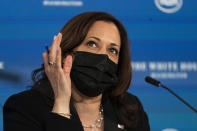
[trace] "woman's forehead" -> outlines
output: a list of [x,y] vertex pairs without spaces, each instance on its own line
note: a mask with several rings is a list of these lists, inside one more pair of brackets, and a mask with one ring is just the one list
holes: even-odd
[[95,37],[101,40],[101,41],[105,41],[110,43],[114,43],[118,45],[119,47],[120,45],[120,35],[119,31],[117,27],[114,23],[110,22],[100,21],[96,21],[91,27],[89,30],[87,35],[86,38],[90,38]]

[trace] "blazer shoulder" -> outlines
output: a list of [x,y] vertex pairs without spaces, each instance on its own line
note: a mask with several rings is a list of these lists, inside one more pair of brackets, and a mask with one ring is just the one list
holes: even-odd
[[32,89],[28,89],[28,90],[23,91],[19,93],[11,95],[12,96],[9,96],[5,103],[5,105],[13,105],[17,104],[25,106],[27,105],[34,104],[36,101],[36,103],[39,102],[38,100],[42,99],[41,95],[37,92]]
[[51,111],[51,107],[48,106],[43,95],[43,94],[36,90],[32,89],[31,89],[13,95],[9,97],[4,105],[3,111],[4,119],[4,127],[5,131],[9,131],[16,130],[24,131],[28,130],[29,131],[42,131],[46,130],[49,131],[53,131],[57,130],[57,126],[59,131],[67,130],[72,131],[70,130],[75,131],[75,130],[80,131],[83,129],[78,121],[72,120],[52,112]]
[[126,102],[127,103],[133,105],[131,104],[137,105],[138,109],[138,115],[140,119],[140,129],[138,130],[143,131],[141,130],[146,131],[150,131],[150,127],[147,113],[145,112],[142,104],[138,97],[128,92],[127,92],[124,97],[124,99]]
[[124,99],[125,102],[129,104],[135,104],[139,106],[140,105],[141,107],[141,103],[138,97],[128,92],[126,92],[123,99]]
[[44,99],[40,93],[32,89],[31,89],[15,94],[11,95],[6,101],[3,107],[4,112],[6,110],[12,109],[20,111],[35,116],[42,114],[42,112],[46,111],[48,107]]

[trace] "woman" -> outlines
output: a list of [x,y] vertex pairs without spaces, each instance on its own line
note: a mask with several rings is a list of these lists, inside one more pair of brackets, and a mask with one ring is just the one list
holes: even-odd
[[139,100],[134,95],[127,93],[131,79],[131,75],[130,54],[127,34],[121,23],[111,15],[103,12],[87,12],[76,16],[69,21],[62,29],[59,34],[55,36],[51,46],[48,52],[46,50],[43,54],[44,67],[41,68],[34,71],[33,76],[34,84],[30,90],[11,96],[4,105],[4,131],[20,130],[21,131],[95,131],[116,131],[120,130],[129,131],[146,131],[150,130],[147,116]]

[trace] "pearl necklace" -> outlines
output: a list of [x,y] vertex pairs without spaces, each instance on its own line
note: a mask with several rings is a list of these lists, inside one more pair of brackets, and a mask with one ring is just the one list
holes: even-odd
[[99,117],[100,118],[96,119],[96,122],[90,125],[86,125],[82,124],[83,128],[90,128],[93,130],[91,131],[95,131],[96,128],[101,128],[104,117],[103,119],[103,108],[101,105],[99,113]]

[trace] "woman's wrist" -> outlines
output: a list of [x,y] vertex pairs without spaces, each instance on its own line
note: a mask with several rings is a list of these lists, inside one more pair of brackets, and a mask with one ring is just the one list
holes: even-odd
[[71,114],[70,116],[70,98],[69,100],[67,99],[55,99],[54,105],[52,111],[53,112],[63,116],[66,116],[70,118]]

